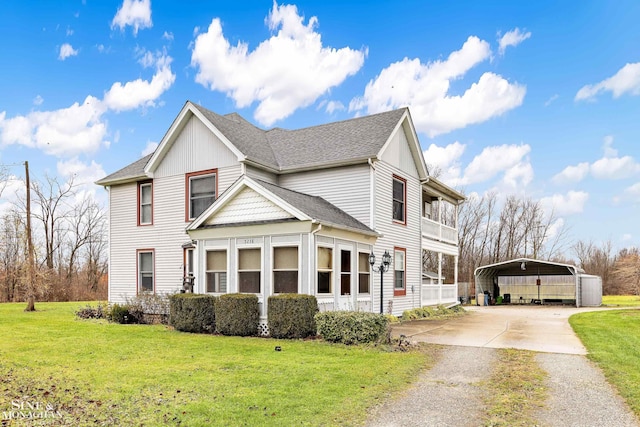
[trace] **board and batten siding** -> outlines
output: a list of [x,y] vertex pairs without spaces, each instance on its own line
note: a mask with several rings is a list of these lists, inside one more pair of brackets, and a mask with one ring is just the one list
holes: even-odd
[[[375,177],[375,190],[376,196],[375,213],[376,231],[382,234],[375,244],[376,265],[379,265],[383,253],[387,249],[392,256],[392,264],[384,277],[384,312],[388,311],[388,301],[393,299],[393,314],[401,315],[404,310],[420,306],[421,266],[422,257],[421,240],[421,223],[420,196],[421,188],[419,179],[383,161],[382,161],[376,164]],[[392,218],[392,184],[394,174],[406,180],[406,190],[407,196],[406,205],[406,225],[395,223]],[[394,296],[394,268],[393,264],[394,252],[394,246],[406,249],[405,269],[406,285],[406,296]],[[380,300],[380,274],[372,274],[375,285],[373,310],[379,310]]]
[[238,160],[235,154],[196,117],[192,116],[176,138],[169,151],[162,160],[154,174],[154,178],[159,178],[215,168],[221,168],[238,165]]
[[368,164],[334,168],[303,172],[293,174],[281,175],[279,181],[281,186],[296,191],[315,196],[319,196],[346,212],[366,225],[370,225],[370,168]]

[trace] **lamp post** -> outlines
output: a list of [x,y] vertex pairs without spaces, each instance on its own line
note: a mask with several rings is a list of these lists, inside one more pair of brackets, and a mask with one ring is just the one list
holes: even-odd
[[376,258],[372,250],[369,256],[369,262],[371,267],[374,272],[380,272],[380,308],[380,313],[383,314],[383,277],[384,273],[388,271],[391,261],[391,256],[387,249],[383,254],[381,263],[378,267],[374,267],[376,260]]

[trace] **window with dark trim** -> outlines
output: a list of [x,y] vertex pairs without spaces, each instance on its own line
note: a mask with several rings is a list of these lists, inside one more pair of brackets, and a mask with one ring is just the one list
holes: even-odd
[[393,220],[402,224],[406,224],[406,180],[395,175],[394,174],[392,182],[393,187],[392,191],[393,205]]
[[370,254],[361,252],[358,255],[358,294],[370,294],[370,266],[368,258]]
[[394,296],[402,296],[406,295],[406,249],[395,247],[394,250]]
[[155,292],[154,254],[154,250],[137,250],[137,286],[138,292]]
[[275,293],[298,293],[298,246],[293,246],[291,247],[274,247],[273,266],[273,274],[274,278],[273,291]]
[[211,293],[223,293],[227,292],[227,250],[208,250],[206,253],[206,292]]
[[153,225],[153,191],[152,182],[148,181],[138,183],[138,225]]
[[351,250],[341,250],[340,253],[341,260],[340,275],[340,295],[351,295]]
[[186,221],[190,221],[196,218],[210,206],[215,201],[217,194],[217,169],[203,171],[190,173],[186,174],[186,187],[185,191],[186,197],[185,206],[185,213]]
[[261,248],[251,248],[249,249],[238,249],[238,288],[240,293],[261,293]]
[[331,248],[323,247],[317,247],[317,294],[332,294],[333,270],[333,251]]

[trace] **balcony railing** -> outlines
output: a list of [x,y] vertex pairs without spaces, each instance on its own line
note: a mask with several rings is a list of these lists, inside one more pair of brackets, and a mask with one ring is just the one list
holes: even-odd
[[457,229],[432,220],[422,216],[422,232],[423,236],[433,239],[453,244],[458,244],[458,236]]
[[422,292],[421,301],[422,305],[429,305],[453,303],[458,300],[458,286],[455,284],[449,284],[445,285],[422,285]]

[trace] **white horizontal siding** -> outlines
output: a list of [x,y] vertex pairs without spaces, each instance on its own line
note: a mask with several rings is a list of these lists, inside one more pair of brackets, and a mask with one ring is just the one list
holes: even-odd
[[238,165],[238,159],[197,117],[192,116],[179,133],[169,151],[162,160],[154,175],[157,178],[175,175],[179,175],[189,172]]
[[221,168],[218,168],[218,173],[217,177],[218,181],[218,197],[223,193],[240,177],[241,173],[241,167],[240,163],[235,165],[229,166]]
[[246,165],[246,175],[250,177],[259,179],[266,182],[278,185],[278,177],[276,174],[269,172],[263,170],[249,165]]
[[292,215],[261,195],[249,188],[245,188],[231,200],[212,217],[207,222],[208,225],[227,224],[280,219],[292,218]]
[[279,181],[281,186],[299,192],[321,197],[343,210],[366,225],[370,225],[370,169],[368,164],[297,173],[288,175],[281,175]]
[[[376,231],[384,235],[376,241],[374,250],[377,260],[376,265],[378,265],[385,250],[389,251],[392,256],[392,264],[384,277],[384,312],[388,311],[388,301],[393,299],[393,314],[401,315],[404,310],[420,306],[421,267],[422,255],[420,194],[421,187],[418,179],[395,167],[381,160],[376,166],[375,175],[375,189],[376,197],[375,214]],[[407,206],[406,225],[394,223],[392,217],[392,183],[394,174],[407,180]],[[393,254],[394,246],[406,249],[405,271],[406,283],[406,296],[394,296],[393,287],[394,277]],[[374,301],[373,305],[377,311],[380,305],[380,274],[373,274],[374,284]]]

